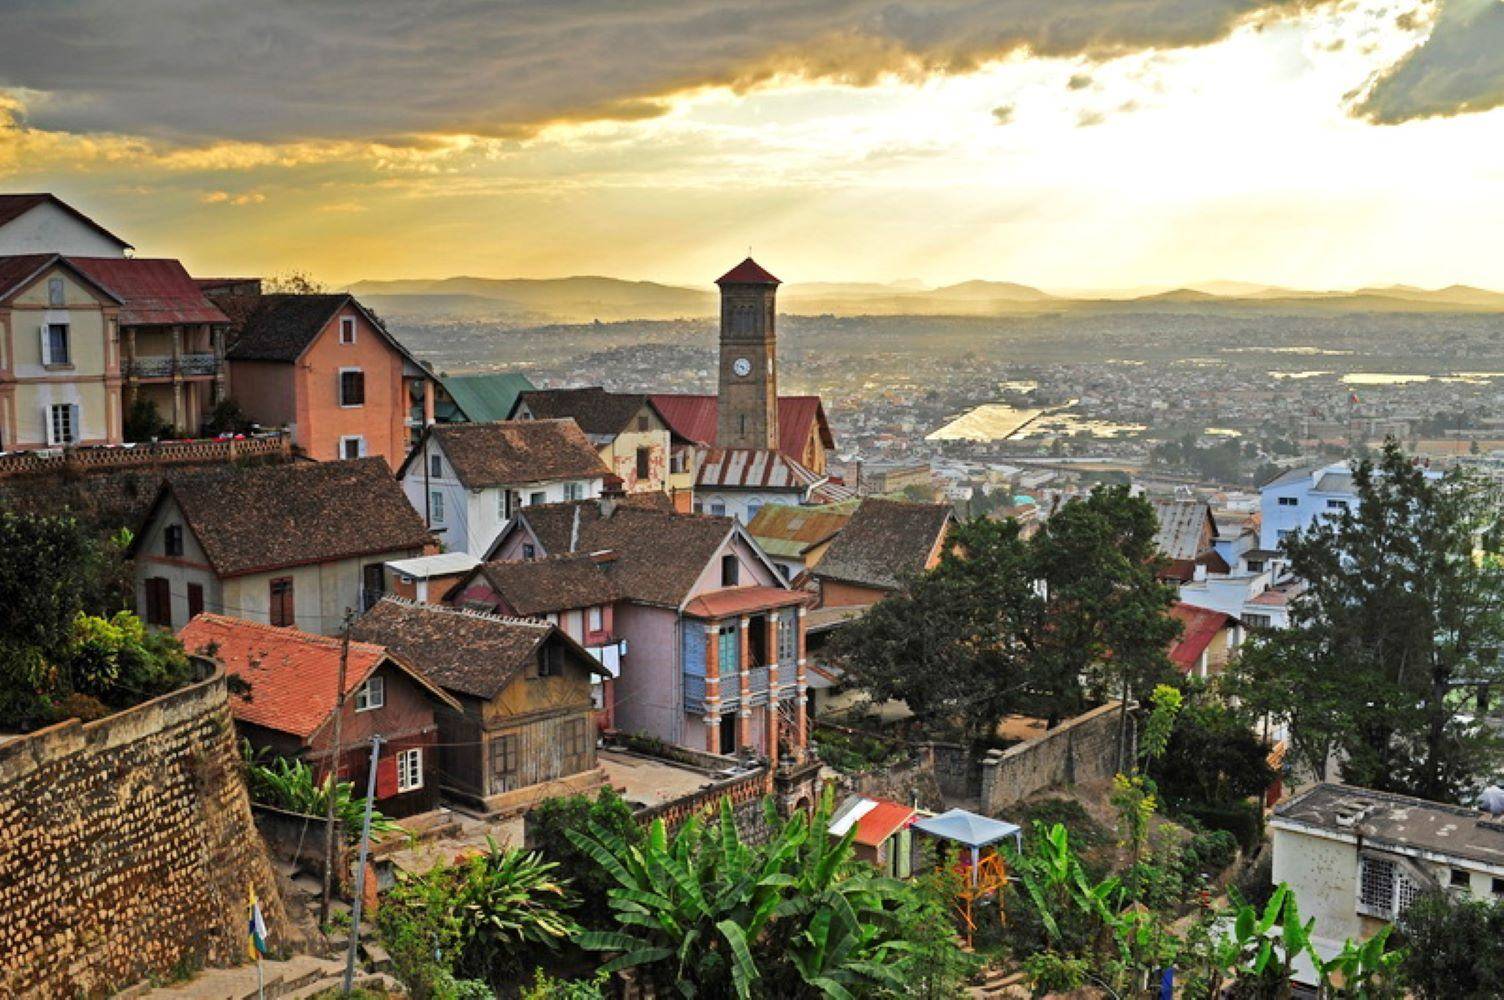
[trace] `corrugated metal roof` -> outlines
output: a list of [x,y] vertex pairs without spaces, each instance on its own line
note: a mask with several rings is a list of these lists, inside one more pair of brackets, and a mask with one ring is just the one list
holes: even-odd
[[776,555],[799,556],[810,546],[831,538],[845,526],[855,509],[854,503],[837,508],[770,504],[762,507],[747,526],[747,530],[768,553]]
[[120,325],[158,325],[196,323],[229,324],[229,318],[211,302],[178,261],[172,259],[80,257],[70,256],[63,258],[92,281],[111,291],[122,300],[119,315]]
[[[718,418],[718,397],[714,395],[690,394],[654,394],[649,398],[674,433],[680,437],[701,445],[713,445],[716,439]],[[818,433],[825,448],[834,448],[834,440],[819,396],[780,396],[778,400],[779,450],[797,460],[801,459],[811,434]]]
[[464,419],[474,422],[491,422],[508,420],[518,398],[522,392],[532,390],[536,387],[523,375],[516,373],[490,373],[483,374],[443,376],[440,380]]
[[703,488],[785,490],[802,494],[822,480],[820,476],[779,452],[761,449],[711,449],[703,451],[695,484]]
[[1170,608],[1170,615],[1183,624],[1184,630],[1181,637],[1170,650],[1169,656],[1183,674],[1196,668],[1202,654],[1232,618],[1223,612],[1178,602]]
[[[1210,506],[1204,501],[1180,499],[1154,499],[1152,505],[1159,524],[1154,543],[1166,558],[1173,560],[1194,560],[1202,551],[1201,541],[1203,532],[1211,518]],[[1216,537],[1215,521],[1212,521],[1212,536]]]

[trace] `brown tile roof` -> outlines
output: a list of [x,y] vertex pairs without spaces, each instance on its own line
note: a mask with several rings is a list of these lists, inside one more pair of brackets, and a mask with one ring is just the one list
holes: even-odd
[[517,515],[518,527],[530,529],[548,555],[611,551],[616,559],[604,564],[620,599],[678,608],[736,524],[733,518],[681,513],[660,507],[620,501],[590,500],[525,508]]
[[[251,684],[250,696],[231,696],[231,708],[234,719],[308,740],[331,717],[335,707],[342,644],[340,639],[206,612],[195,617],[178,633],[185,649],[197,653],[212,648],[214,658],[223,663],[227,673]],[[345,695],[350,695],[384,663],[410,676],[440,702],[457,711],[459,704],[380,646],[352,640],[347,654]]]
[[510,562],[492,561],[479,566],[478,572],[517,614],[530,616],[611,603],[619,596],[607,564],[597,561],[604,558],[615,559],[614,555],[581,553],[530,561]]
[[524,391],[519,395],[517,407],[526,406],[533,419],[572,418],[586,434],[613,437],[631,428],[632,422],[645,406],[651,406],[645,394],[607,392],[602,386]]
[[431,605],[421,605],[386,597],[351,626],[351,638],[383,645],[447,690],[486,700],[496,697],[533,661],[537,647],[554,635],[571,647],[596,670],[601,669],[596,661],[550,624]]
[[168,494],[174,497],[218,576],[230,576],[365,555],[421,550],[433,540],[381,458],[364,459],[319,463],[302,462],[230,469],[167,481],[148,515],[150,519]]
[[[549,419],[433,425],[428,432],[439,444],[463,485],[471,489],[542,482],[557,479],[605,477],[610,472],[576,423],[568,419]],[[421,445],[413,454],[422,452]]]
[[925,563],[953,516],[949,505],[912,503],[878,498],[866,498],[811,573],[817,577],[849,582],[890,590],[899,588],[902,576],[923,572]]
[[293,362],[304,352],[334,316],[352,297],[346,293],[330,294],[277,294],[261,295],[245,315],[243,320],[231,334],[228,355],[232,360]]

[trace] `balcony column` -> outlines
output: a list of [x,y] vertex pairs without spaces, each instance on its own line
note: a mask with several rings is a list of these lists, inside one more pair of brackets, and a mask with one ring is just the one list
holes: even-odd
[[793,742],[795,759],[803,763],[808,742],[806,655],[806,606],[799,605],[794,625],[797,631],[796,658],[796,692],[795,729]]
[[432,425],[435,421],[435,404],[434,381],[430,378],[424,378],[422,386],[422,420],[425,427]]
[[227,383],[228,376],[225,343],[225,332],[223,327],[215,326],[211,328],[211,349],[215,359],[215,370],[212,402],[216,404],[228,398]]
[[779,628],[778,624],[779,612],[775,610],[768,613],[766,620],[766,644],[769,651],[768,678],[769,696],[765,727],[765,738],[768,759],[776,765],[779,758],[780,707],[779,688]]
[[740,615],[737,622],[737,633],[739,645],[739,656],[738,660],[741,697],[738,714],[738,750],[743,747],[751,747],[753,743],[751,729],[752,714],[751,701],[751,684],[749,668],[750,618],[746,615]]
[[171,424],[175,433],[183,434],[183,382],[180,368],[182,349],[183,327],[175,324],[171,329],[171,371],[172,411]]
[[718,656],[719,628],[712,623],[704,626],[706,632],[704,721],[706,728],[706,750],[713,754],[718,754],[722,751],[719,744],[720,728],[720,685]]
[[125,348],[127,394],[126,407],[134,404],[139,385],[136,364],[137,357],[136,350],[136,331],[134,326],[118,327],[118,320],[116,328],[123,329]]

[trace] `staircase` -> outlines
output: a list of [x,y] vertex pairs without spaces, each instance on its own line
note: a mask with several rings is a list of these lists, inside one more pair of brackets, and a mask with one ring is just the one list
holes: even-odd
[[[188,981],[155,988],[143,983],[116,994],[117,1000],[258,1000],[257,968],[253,963],[233,968],[205,970]],[[285,961],[265,960],[262,964],[265,1000],[306,1000],[329,990],[337,990],[342,985],[345,966],[344,959],[299,955]],[[401,986],[387,974],[365,974],[358,968],[354,985],[402,995]]]

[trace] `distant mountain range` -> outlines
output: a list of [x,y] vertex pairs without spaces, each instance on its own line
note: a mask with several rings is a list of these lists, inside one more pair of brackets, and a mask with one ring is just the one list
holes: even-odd
[[[1362,288],[1350,291],[1312,291],[1232,281],[1213,281],[1165,290],[1138,289],[1128,292],[1076,292],[1055,294],[1017,283],[975,280],[929,289],[916,282],[787,284],[780,289],[780,306],[787,312],[808,315],[1004,315],[1082,311],[1236,311],[1333,313],[1340,312],[1504,312],[1504,293],[1462,285],[1431,290],[1405,285]],[[717,296],[713,290],[595,276],[578,276],[553,279],[505,279],[462,277],[357,282],[349,289],[382,314],[398,318],[450,318],[530,324],[710,317],[717,313]]]

